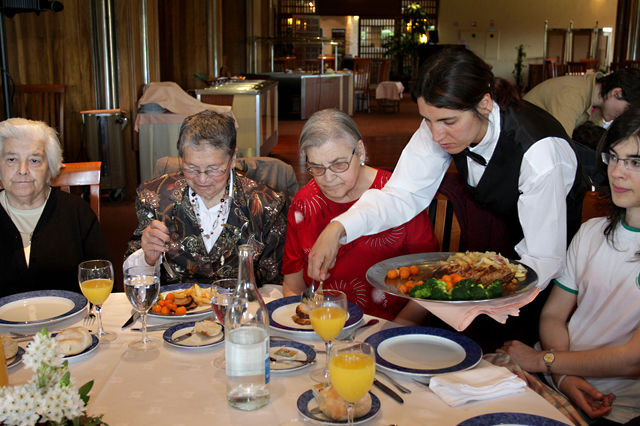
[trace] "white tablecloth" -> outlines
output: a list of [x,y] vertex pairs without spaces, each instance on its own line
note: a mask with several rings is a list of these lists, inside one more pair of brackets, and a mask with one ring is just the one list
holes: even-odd
[[398,100],[402,99],[403,95],[404,87],[401,82],[389,81],[385,81],[379,83],[376,89],[376,99],[381,99]]
[[[72,376],[78,385],[94,379],[88,409],[89,413],[95,415],[105,413],[104,420],[112,426],[135,426],[148,424],[180,426],[193,425],[247,425],[274,426],[301,416],[296,409],[297,398],[314,384],[308,375],[317,365],[287,373],[271,373],[271,400],[265,407],[249,413],[229,407],[226,400],[226,372],[213,366],[211,361],[224,353],[224,344],[211,348],[190,350],[174,348],[165,343],[157,350],[141,353],[128,350],[127,343],[140,337],[140,333],[119,329],[132,312],[131,307],[123,293],[113,293],[103,306],[103,319],[105,328],[118,334],[116,341],[101,343],[96,351],[68,363]],[[381,411],[365,425],[456,425],[464,420],[478,415],[495,412],[517,412],[540,415],[570,424],[562,414],[528,387],[526,392],[482,402],[469,403],[457,408],[451,408],[425,387],[418,385],[405,376],[393,374],[397,380],[412,390],[412,394],[403,396],[405,403],[401,405],[374,387],[372,391],[381,399]],[[12,385],[25,383],[30,380],[33,372],[22,365],[10,371],[9,380]],[[398,325],[382,320],[378,324],[361,332],[357,339],[363,340],[372,333]],[[281,296],[280,287],[268,286],[261,290],[266,302]],[[294,338],[321,349],[325,344],[315,335],[308,338]],[[57,329],[81,324],[82,316],[49,327]],[[8,334],[12,329],[0,326],[0,333]],[[149,325],[163,323],[158,319],[149,319]],[[319,354],[319,364],[324,366],[324,354]],[[161,339],[163,331],[150,333]],[[484,359],[477,369],[489,365]]]

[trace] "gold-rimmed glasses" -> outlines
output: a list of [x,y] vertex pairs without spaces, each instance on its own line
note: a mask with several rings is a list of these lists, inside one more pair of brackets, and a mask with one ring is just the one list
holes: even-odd
[[356,149],[354,148],[350,157],[349,161],[345,162],[337,162],[333,163],[326,167],[317,165],[310,165],[308,161],[306,161],[307,165],[307,170],[311,175],[316,176],[323,176],[326,172],[327,169],[335,173],[342,173],[348,170],[355,154]]

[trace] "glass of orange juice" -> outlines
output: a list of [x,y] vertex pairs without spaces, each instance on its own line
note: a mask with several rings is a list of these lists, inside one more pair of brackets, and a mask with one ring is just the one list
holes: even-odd
[[347,299],[346,294],[340,291],[339,290],[325,290],[321,293],[315,293],[313,297],[309,302],[310,318],[311,323],[314,330],[325,342],[327,355],[325,368],[313,371],[310,375],[312,379],[321,383],[330,383],[329,376],[329,363],[332,341],[339,335],[343,328],[347,319]]
[[340,342],[332,346],[329,367],[331,383],[336,391],[347,403],[348,425],[353,425],[353,414],[355,403],[365,396],[372,386],[376,369],[375,364],[375,358],[373,349],[369,344],[361,342]]
[[78,278],[81,290],[83,294],[89,301],[95,305],[98,322],[98,330],[95,334],[101,340],[112,341],[116,339],[117,334],[113,332],[107,332],[103,329],[101,315],[102,305],[106,300],[112,291],[114,282],[114,274],[113,267],[110,261],[106,260],[92,260],[81,263],[78,267]]

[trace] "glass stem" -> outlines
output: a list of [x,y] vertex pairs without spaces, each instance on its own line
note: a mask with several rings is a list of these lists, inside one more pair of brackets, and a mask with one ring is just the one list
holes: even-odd
[[353,424],[354,418],[353,419],[354,413],[354,407],[355,405],[356,404],[348,402],[350,403],[347,403],[347,408],[348,422],[348,426],[352,426],[354,423]]
[[332,341],[325,341],[326,351],[326,360],[325,369],[323,370],[328,371],[329,369],[330,358],[332,343]]
[[140,313],[142,324],[142,341],[144,344],[148,343],[149,339],[147,337],[147,332],[146,315],[146,310]]
[[98,305],[94,304],[98,321],[98,333],[97,333],[99,337],[104,336],[106,333],[103,328],[101,316],[101,309],[102,311],[101,305]]

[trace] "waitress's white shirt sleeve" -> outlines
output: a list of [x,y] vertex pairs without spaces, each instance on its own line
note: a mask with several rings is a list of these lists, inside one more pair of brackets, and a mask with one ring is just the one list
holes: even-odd
[[538,286],[543,290],[551,280],[561,275],[566,255],[567,238],[567,213],[566,198],[573,185],[578,165],[575,153],[564,139],[551,137],[538,141],[524,155],[519,178],[519,189],[522,193],[518,202],[518,216],[525,237],[514,247],[522,262],[533,268],[538,274]]
[[334,219],[340,222],[346,230],[346,238],[342,238],[340,242],[346,244],[362,236],[375,234],[400,225],[407,222],[428,207],[436,192],[439,187],[451,160],[450,155],[433,141],[431,133],[424,120],[403,151],[390,180],[381,190],[373,189],[366,191],[354,205],[346,212]]

